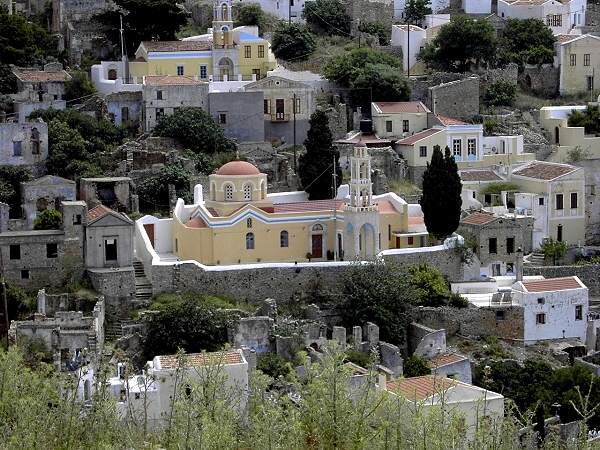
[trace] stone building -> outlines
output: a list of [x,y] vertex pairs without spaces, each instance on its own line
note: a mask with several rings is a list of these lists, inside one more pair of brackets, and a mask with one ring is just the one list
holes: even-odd
[[265,142],[265,120],[262,113],[263,105],[263,92],[257,91],[243,92],[245,91],[225,92],[213,91],[208,94],[208,109],[215,122],[219,124],[226,136],[239,142]]
[[122,126],[131,129],[137,129],[141,125],[143,105],[143,97],[142,92],[119,92],[106,95],[104,99],[106,104],[109,117],[117,126]]
[[128,177],[104,177],[100,178],[80,178],[79,198],[87,203],[89,207],[94,207],[101,204],[115,210],[129,213],[138,211],[138,197],[131,192],[132,179]]
[[178,109],[184,107],[197,107],[208,111],[208,82],[204,81],[199,81],[190,76],[156,75],[149,75],[144,78],[143,91],[142,90],[143,99],[143,105],[144,127],[145,131],[151,131],[163,116],[170,116]]
[[0,123],[0,165],[21,166],[25,166],[29,168],[34,176],[42,176],[45,172],[45,162],[48,156],[48,125],[40,119],[34,122],[14,123],[8,122],[4,123]]
[[[85,202],[79,201],[62,201],[61,206],[63,221],[60,229],[52,230],[6,231],[0,233],[0,264],[7,279],[14,284],[28,289],[52,286],[61,286],[71,278],[81,274],[83,266],[84,254],[84,221],[87,209]],[[7,230],[7,224],[0,224],[0,230]]]
[[593,93],[597,92],[595,80],[595,69],[600,69],[600,37],[590,34],[585,34],[577,36],[573,35],[559,36],[555,46],[556,53],[555,64],[559,71],[559,85],[558,90],[561,95],[574,95],[584,93]]
[[133,255],[133,221],[124,214],[112,210],[102,205],[98,205],[87,212],[85,264],[87,268],[128,267],[132,265]]
[[32,229],[37,214],[47,209],[53,209],[60,210],[61,201],[76,201],[76,184],[74,181],[51,175],[47,175],[32,181],[21,183],[21,202],[24,215],[26,222],[26,228]]

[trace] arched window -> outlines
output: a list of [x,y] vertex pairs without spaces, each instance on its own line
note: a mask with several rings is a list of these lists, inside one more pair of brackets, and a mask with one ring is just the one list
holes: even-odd
[[225,200],[233,200],[233,185],[231,184],[226,184],[224,188],[225,196]]
[[249,250],[254,249],[255,247],[254,234],[252,233],[247,233],[246,236],[246,249]]
[[216,199],[216,186],[214,182],[210,184],[210,199],[213,201],[217,200]]
[[287,231],[283,230],[280,234],[280,247],[285,248],[287,248],[289,244],[289,236]]
[[265,199],[266,197],[266,188],[265,183],[263,180],[261,183],[261,199]]
[[243,189],[244,193],[244,200],[247,201],[251,201],[252,199],[252,185],[248,183],[249,184],[245,184]]
[[228,21],[228,7],[226,4],[222,4],[221,7],[221,16],[223,21]]
[[248,218],[247,221],[247,228],[252,228],[253,222],[252,223],[252,218]]
[[109,69],[108,72],[108,79],[111,80],[116,80],[117,78],[117,73],[116,69]]
[[312,228],[313,231],[323,231],[323,226],[320,224],[315,224]]

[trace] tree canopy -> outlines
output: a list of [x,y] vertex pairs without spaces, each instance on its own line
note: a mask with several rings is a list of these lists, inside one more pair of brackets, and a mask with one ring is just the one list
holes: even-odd
[[264,11],[258,3],[236,3],[233,9],[234,21],[234,26],[257,26],[261,34],[272,29],[276,22],[278,21],[276,17]]
[[342,172],[338,163],[339,157],[339,152],[334,148],[332,134],[329,128],[329,123],[328,118],[324,111],[319,109],[312,114],[309,121],[310,128],[307,133],[307,138],[304,143],[306,149],[306,153],[300,156],[298,169],[298,173],[303,187],[308,193],[310,200],[317,200],[321,199],[334,198],[337,192],[332,192],[332,185],[333,163],[334,157],[336,162],[336,191],[342,180]]
[[73,77],[65,82],[65,100],[70,101],[80,99],[87,96],[96,92],[95,88],[85,71],[77,71],[71,74]]
[[384,45],[389,45],[391,37],[391,26],[387,25],[382,22],[377,21],[373,22],[361,22],[358,27],[359,31],[370,34],[378,38],[379,45],[386,46]]
[[426,45],[418,57],[431,68],[448,71],[464,72],[468,71],[471,65],[479,66],[480,64],[493,61],[496,49],[496,41],[493,28],[490,23],[484,20],[475,20],[465,16],[453,16],[449,23],[441,27],[439,32],[432,42]]
[[600,107],[588,104],[584,111],[572,110],[568,117],[568,127],[583,127],[586,134],[596,134],[600,132]]
[[406,4],[404,12],[404,18],[407,23],[412,24],[420,24],[425,18],[425,16],[432,13],[431,4],[430,0],[409,0]]
[[294,60],[298,61],[307,59],[314,51],[316,47],[316,43],[314,37],[305,25],[294,23],[289,24],[285,22],[280,22],[277,26],[273,35],[272,42],[272,49],[276,57],[285,60]]
[[180,164],[172,164],[162,167],[157,174],[145,177],[141,181],[137,183],[137,191],[140,202],[140,210],[149,212],[164,211],[169,211],[169,192],[168,188],[169,184],[174,184],[178,198],[188,198],[189,194],[190,182],[192,174],[188,171]]
[[306,21],[316,33],[328,35],[349,35],[351,30],[351,17],[347,14],[345,4],[340,0],[311,0],[305,2],[303,15]]
[[516,98],[516,84],[510,82],[505,80],[500,80],[488,86],[484,96],[484,100],[487,105],[492,106],[511,106]]
[[428,232],[437,238],[442,239],[452,234],[458,227],[460,217],[462,201],[461,197],[462,185],[454,157],[450,154],[450,150],[447,146],[443,156],[440,147],[436,145],[433,150],[431,162],[428,162],[427,167],[423,175],[423,187],[420,202]]
[[113,0],[118,8],[105,11],[97,14],[93,17],[101,26],[108,39],[117,46],[120,41],[120,15],[123,14],[123,27],[127,30],[125,43],[128,55],[133,55],[142,41],[159,40],[176,40],[176,34],[187,21],[187,16],[176,0]]
[[51,230],[60,229],[62,222],[62,215],[60,211],[53,209],[46,209],[38,214],[34,221],[34,230]]
[[555,38],[550,28],[541,20],[532,18],[524,19],[508,18],[499,41],[498,58],[500,63],[510,62],[514,62],[520,65],[527,64],[553,63]]
[[31,172],[27,167],[21,166],[10,166],[0,166],[0,201],[9,205],[10,209],[10,216],[16,218],[20,216],[21,210],[20,183],[28,181],[31,179]]

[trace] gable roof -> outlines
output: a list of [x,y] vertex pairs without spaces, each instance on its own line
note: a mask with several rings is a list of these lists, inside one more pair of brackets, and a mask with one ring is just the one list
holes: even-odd
[[428,361],[427,364],[431,369],[436,369],[448,365],[467,360],[466,356],[455,353],[447,353],[445,354],[441,354],[436,356]]
[[[301,81],[296,80],[282,76],[278,75],[271,75],[249,83],[244,86],[244,90],[259,89],[267,84],[275,83],[276,88],[279,82],[283,82],[291,86],[304,89],[309,89],[312,87],[307,84]],[[287,86],[282,86],[281,89],[287,89]],[[273,88],[270,85],[269,88]]]
[[373,104],[378,112],[387,114],[404,113],[427,113],[432,112],[420,101],[411,101],[409,102],[374,102]]
[[173,41],[144,41],[141,43],[147,52],[172,52],[195,51],[211,50],[212,46],[212,41],[180,41],[177,40]]
[[576,171],[579,168],[565,164],[553,163],[537,161],[534,161],[512,172],[515,175],[531,178],[547,181],[553,180],[560,177]]
[[76,185],[75,181],[60,177],[52,175],[46,175],[39,178],[29,181],[21,183],[26,186],[45,185],[54,185],[63,184]]
[[458,119],[453,118],[441,115],[436,115],[436,117],[441,124],[441,125],[445,126],[456,125],[463,125],[467,124],[467,123]]
[[590,38],[597,41],[600,41],[600,37],[594,35],[588,34],[584,34],[582,35],[561,35],[557,36],[557,40],[559,44],[560,45],[564,45],[569,44],[582,39]]
[[118,219],[128,224],[133,224],[133,221],[123,214],[113,210],[101,204],[89,210],[87,214],[87,226],[88,226],[99,221],[103,218],[109,215]]
[[72,78],[67,72],[63,70],[55,71],[46,71],[34,69],[26,68],[17,68],[15,67],[12,71],[15,76],[22,82],[64,82]]
[[484,225],[492,222],[497,218],[492,214],[485,213],[479,212],[475,212],[459,221],[463,224],[474,225]]
[[392,391],[410,400],[417,401],[421,401],[446,391],[457,384],[456,381],[448,378],[431,375],[426,376],[403,378],[387,382],[387,390]]
[[503,179],[491,169],[480,169],[478,170],[468,170],[460,171],[459,173],[461,180],[466,181],[502,181]]
[[[231,351],[224,351],[205,353],[194,353],[185,355],[185,367],[195,367],[217,365],[228,365],[245,363],[240,350],[233,350]],[[179,365],[178,355],[162,355],[154,357],[158,365],[157,369],[177,369]]]
[[444,131],[443,129],[430,128],[414,134],[414,135],[408,137],[400,140],[396,142],[396,144],[403,145],[411,146],[423,139],[438,133]]
[[525,291],[531,293],[553,291],[558,291],[583,288],[587,287],[575,276],[568,277],[552,278],[538,280],[534,280],[526,281],[528,280],[521,281],[522,286],[524,287]]

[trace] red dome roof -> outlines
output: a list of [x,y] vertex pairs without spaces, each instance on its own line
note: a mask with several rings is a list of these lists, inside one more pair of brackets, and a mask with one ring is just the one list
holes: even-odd
[[225,164],[218,169],[216,173],[218,175],[227,175],[231,176],[240,175],[256,175],[261,174],[257,167],[250,163],[243,161],[232,161]]

